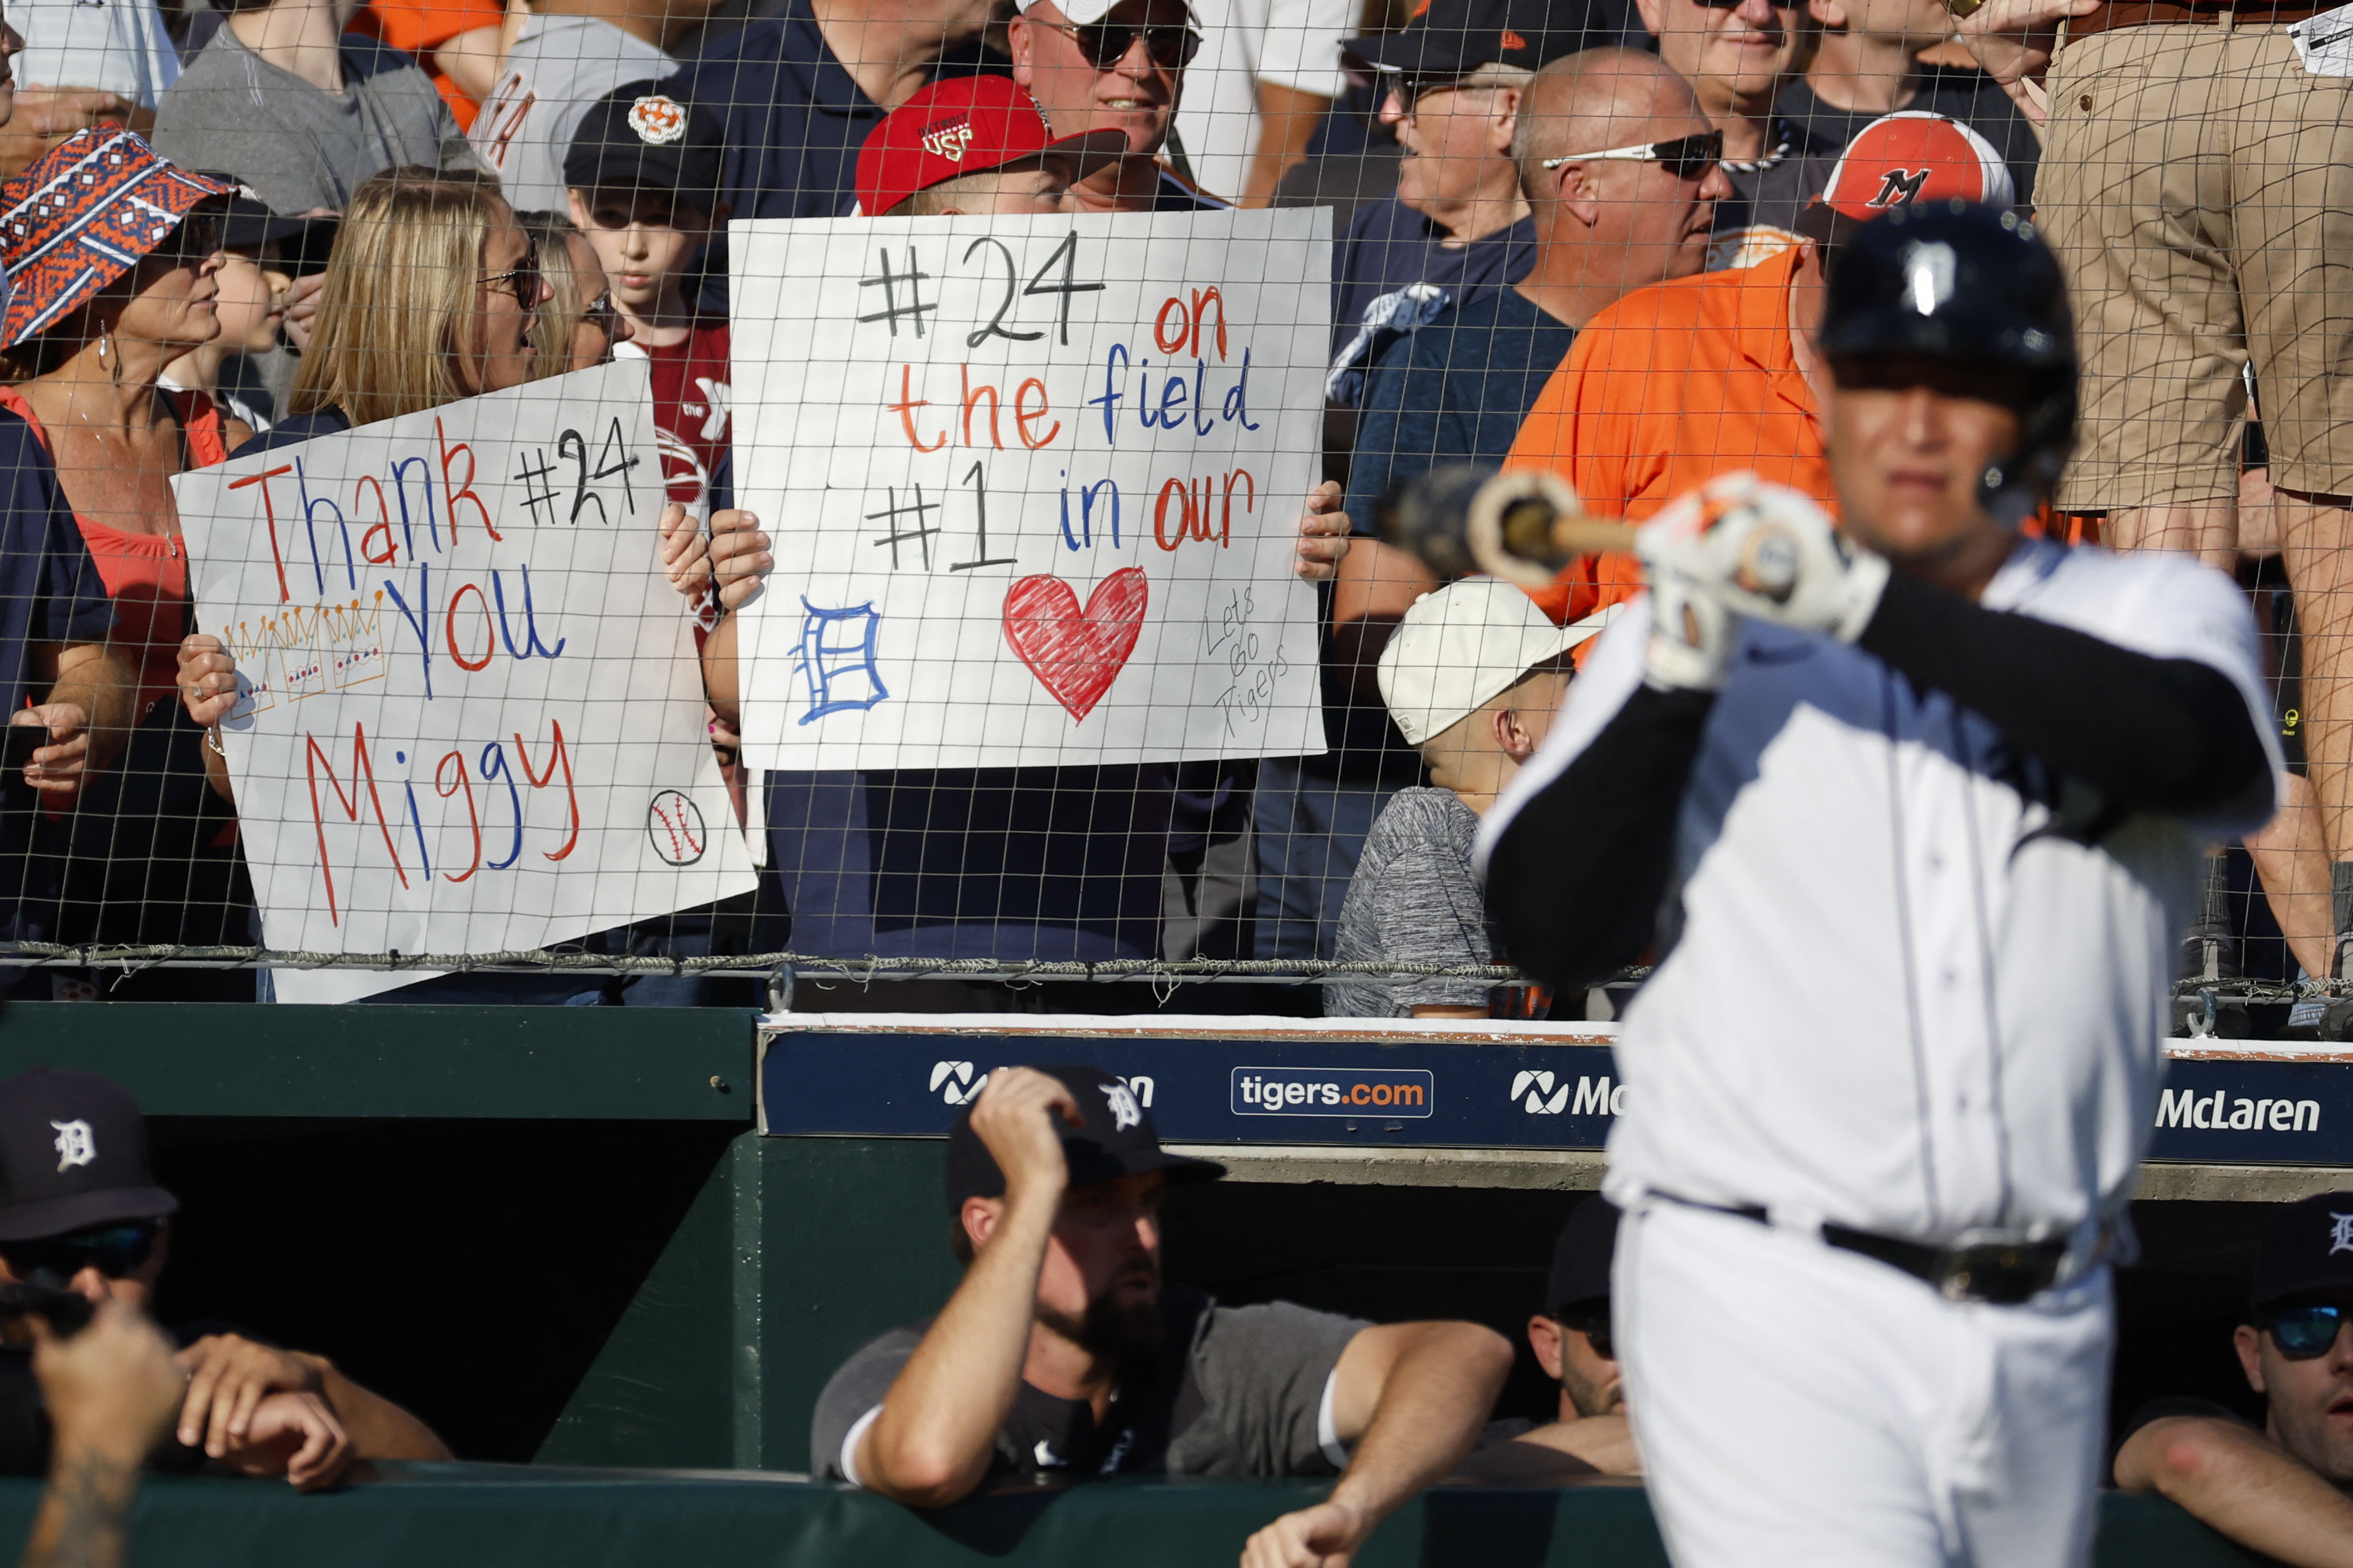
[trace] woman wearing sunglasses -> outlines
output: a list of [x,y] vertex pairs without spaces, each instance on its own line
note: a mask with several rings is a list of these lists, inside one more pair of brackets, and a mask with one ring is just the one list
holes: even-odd
[[[217,942],[244,925],[233,853],[211,846],[228,818],[204,789],[201,737],[174,700],[176,647],[187,630],[188,565],[171,481],[181,471],[216,462],[251,433],[201,392],[160,388],[165,366],[217,338],[220,207],[234,187],[169,165],[134,133],[105,128],[78,132],[39,161],[14,188],[5,255],[12,293],[0,327],[0,405],[21,416],[53,457],[59,483],[117,613],[116,645],[138,671],[133,733],[122,764],[86,787],[72,825],[59,931],[65,941]],[[173,994],[195,994],[204,984],[183,974]]]
[[607,361],[615,344],[628,339],[630,331],[615,308],[596,252],[567,216],[549,210],[518,214],[541,261],[550,297],[536,313],[528,334],[534,352],[532,380],[594,367]]

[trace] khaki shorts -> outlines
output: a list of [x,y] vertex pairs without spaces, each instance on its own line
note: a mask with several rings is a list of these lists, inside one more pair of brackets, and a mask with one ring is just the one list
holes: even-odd
[[2062,508],[2087,511],[2234,497],[2245,402],[2241,368],[2252,357],[2274,484],[2292,490],[2353,495],[2353,79],[2312,77],[2298,63],[2284,25],[2149,24],[2115,28],[2065,47],[2051,70],[2052,116],[2038,191],[2038,220],[2067,270],[2085,374],[2078,451],[2059,491]]

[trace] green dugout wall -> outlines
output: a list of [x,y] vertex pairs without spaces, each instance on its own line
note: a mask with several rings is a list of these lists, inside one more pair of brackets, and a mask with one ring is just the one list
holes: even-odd
[[[185,1201],[158,1305],[167,1321],[218,1320],[333,1357],[353,1375],[418,1410],[468,1458],[534,1467],[428,1468],[341,1498],[301,1500],[256,1486],[175,1482],[153,1488],[141,1515],[185,1546],[172,1562],[209,1562],[211,1526],[269,1549],[238,1561],[637,1562],[705,1540],[721,1560],[956,1562],[1120,1550],[1133,1563],[1223,1561],[1238,1521],[1261,1519],[1290,1500],[1283,1489],[1142,1486],[1046,1503],[979,1503],[972,1521],[919,1521],[874,1500],[772,1479],[617,1476],[616,1468],[806,1471],[808,1415],[818,1387],[850,1347],[885,1326],[929,1314],[953,1286],[936,1138],[761,1135],[755,1129],[756,1018],[748,1013],[612,1009],[318,1008],[99,1003],[17,1005],[0,1014],[0,1076],[42,1063],[101,1072],[127,1085],[148,1112],[159,1174]],[[1368,1315],[1479,1317],[1519,1339],[1558,1223],[1598,1179],[1598,1160],[1571,1151],[1315,1149],[1223,1148],[1233,1179],[1178,1194],[1168,1216],[1168,1273],[1236,1300],[1283,1298]],[[2153,1172],[2152,1188],[2188,1200],[2140,1205],[2147,1262],[2127,1279],[2119,1400],[2163,1391],[2230,1394],[2227,1336],[2263,1202],[2336,1184],[2333,1169],[2179,1166]],[[1660,1561],[1640,1494],[1600,1489],[1556,1497],[1440,1496],[1400,1521],[1372,1562],[1555,1563]],[[2237,1559],[2168,1509],[2112,1499],[2103,1562],[2221,1563]],[[1526,1366],[1504,1396],[1508,1413],[1537,1413],[1546,1390]],[[1508,1552],[1459,1558],[1458,1543],[1498,1530]],[[0,1483],[0,1507],[28,1518],[33,1489]]]

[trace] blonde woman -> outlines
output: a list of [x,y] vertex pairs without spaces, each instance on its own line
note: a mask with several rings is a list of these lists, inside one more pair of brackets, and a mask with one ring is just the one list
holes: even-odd
[[[552,299],[532,239],[489,177],[404,167],[375,176],[360,185],[343,220],[328,266],[311,340],[289,396],[289,417],[237,450],[243,456],[411,414],[533,380],[533,321]],[[661,558],[674,586],[693,600],[713,586],[723,609],[749,598],[771,563],[766,540],[745,512],[714,515],[707,542],[684,508],[672,503],[659,518]],[[190,714],[200,725],[216,725],[237,703],[234,661],[216,637],[195,635],[181,645],[176,675]],[[448,975],[386,994],[379,1000],[469,999],[526,1002],[573,1001],[581,983],[558,976]],[[214,788],[225,798],[231,793],[224,758],[209,752],[206,760]]]
[[[533,380],[533,321],[553,297],[530,237],[488,177],[406,167],[375,176],[360,186],[340,228],[325,277],[316,326],[289,399],[290,416],[237,451],[239,457],[414,413]],[[661,518],[662,560],[681,592],[698,595],[717,574],[724,604],[740,602],[768,566],[765,539],[742,512],[715,517],[708,546],[681,507],[671,506]],[[180,655],[179,683],[200,723],[216,723],[235,704],[235,668],[216,637],[189,637]],[[225,764],[216,756],[209,764],[217,790],[228,794]]]

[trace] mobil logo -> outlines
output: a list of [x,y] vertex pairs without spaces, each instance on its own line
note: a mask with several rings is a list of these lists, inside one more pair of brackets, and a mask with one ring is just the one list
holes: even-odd
[[1229,1071],[1231,1113],[1245,1116],[1291,1116],[1428,1118],[1435,1112],[1434,1073],[1425,1069],[1373,1069],[1237,1067]]

